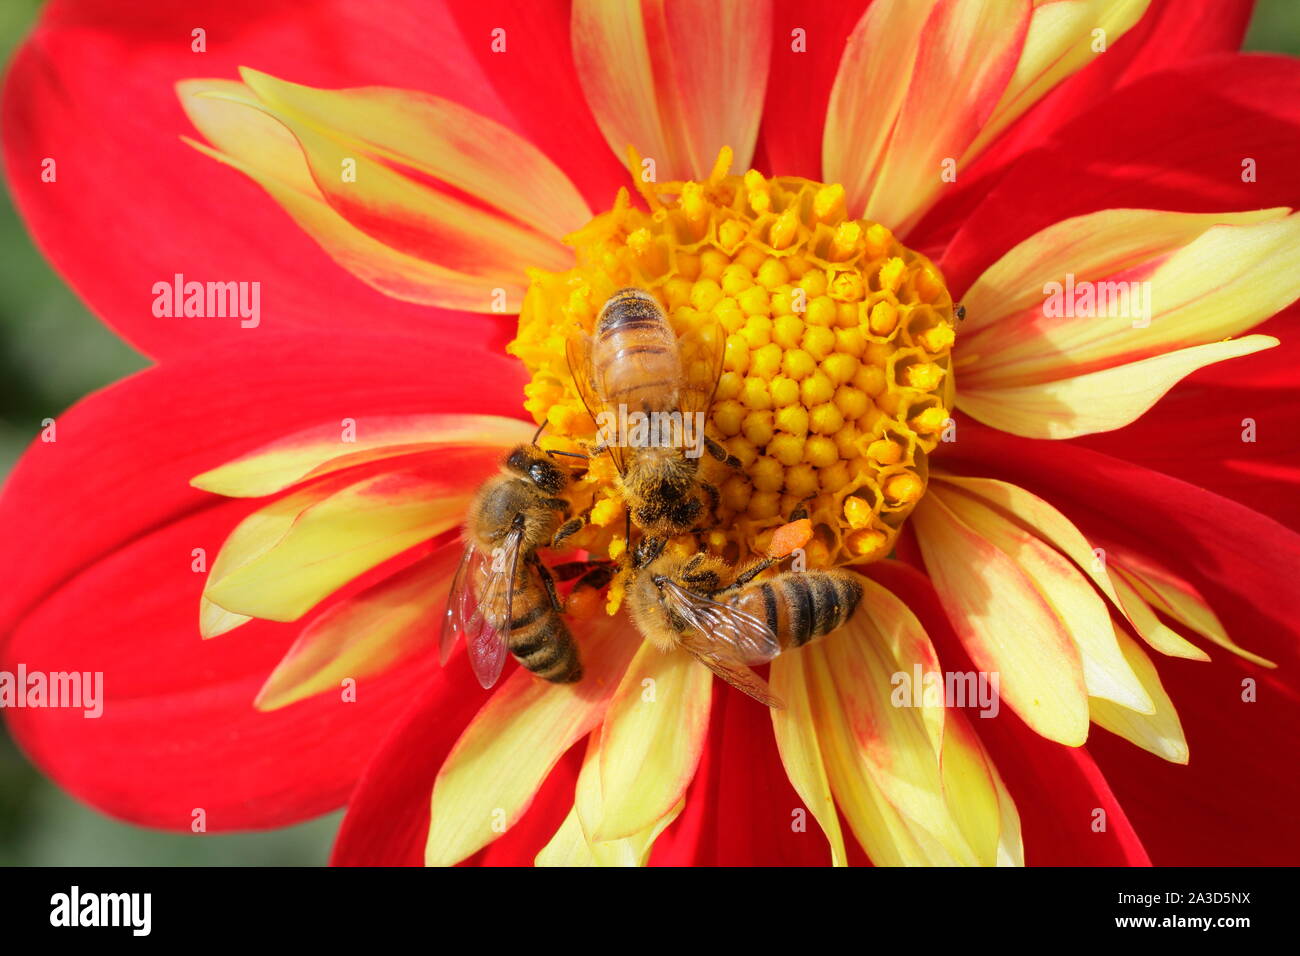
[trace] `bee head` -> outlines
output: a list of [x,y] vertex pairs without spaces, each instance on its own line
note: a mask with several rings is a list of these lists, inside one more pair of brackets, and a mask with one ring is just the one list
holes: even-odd
[[521,445],[511,452],[505,462],[507,468],[530,481],[539,489],[549,495],[557,495],[566,488],[569,480],[567,474],[547,455],[535,446]]

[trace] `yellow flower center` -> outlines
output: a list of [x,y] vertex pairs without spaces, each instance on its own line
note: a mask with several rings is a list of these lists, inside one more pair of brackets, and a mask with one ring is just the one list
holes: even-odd
[[[804,501],[816,534],[805,550],[810,568],[876,560],[888,554],[902,525],[927,488],[927,460],[948,421],[952,385],[953,303],[939,272],[927,258],[905,247],[882,224],[846,217],[844,188],[797,178],[729,174],[730,150],[724,150],[710,176],[702,182],[649,183],[639,187],[649,211],[634,207],[625,189],[611,209],[565,239],[576,250],[577,266],[564,272],[532,271],[511,352],[523,360],[532,377],[525,389],[525,408],[548,428],[543,447],[578,451],[596,430],[567,368],[565,338],[590,332],[601,307],[615,290],[633,285],[656,296],[679,337],[707,322],[719,324],[725,337],[724,365],[710,413],[708,432],[742,462],[738,471],[705,457],[704,477],[722,492],[715,520],[699,542],[735,561],[766,552],[774,530]],[[598,458],[577,486],[575,505],[591,508],[591,525],[572,541],[597,555],[617,557],[625,550],[623,508],[608,455]]]

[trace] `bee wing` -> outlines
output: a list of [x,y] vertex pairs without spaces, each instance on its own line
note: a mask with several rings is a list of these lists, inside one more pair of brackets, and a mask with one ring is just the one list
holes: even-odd
[[774,709],[784,709],[784,702],[772,693],[768,684],[764,680],[743,664],[718,658],[713,651],[701,646],[703,643],[695,632],[690,632],[681,639],[681,645],[701,663],[726,682],[756,700]]
[[689,590],[670,580],[663,583],[662,592],[670,608],[691,626],[698,644],[719,657],[741,665],[763,663],[780,654],[780,643],[777,635],[765,622],[733,606],[717,602],[708,597]]
[[[592,419],[596,420],[605,408],[593,383],[593,377],[599,373],[594,367],[591,358],[591,337],[584,335],[570,337],[566,341],[566,355],[571,375],[578,393]],[[609,445],[608,450],[620,475],[625,471],[621,445]]]
[[445,666],[451,655],[460,636],[465,633],[477,609],[474,584],[483,557],[471,541],[466,546],[464,553],[452,580],[439,640],[439,654],[440,664]]
[[513,617],[514,582],[522,549],[523,527],[516,527],[507,534],[501,546],[493,552],[485,570],[479,571],[483,584],[477,607],[466,628],[469,657],[472,669],[480,683],[485,689],[493,686],[500,677],[507,655],[507,639]]
[[679,341],[679,349],[684,379],[684,388],[679,400],[680,410],[684,413],[709,412],[722,370],[725,348],[725,336],[719,322],[706,320],[682,336]]

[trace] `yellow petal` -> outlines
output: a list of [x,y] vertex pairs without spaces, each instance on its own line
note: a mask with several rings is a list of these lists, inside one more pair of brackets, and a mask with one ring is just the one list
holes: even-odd
[[284,81],[247,67],[239,72],[247,85],[262,102],[277,113],[290,113],[325,130],[344,145],[383,160],[407,166],[470,195],[546,235],[561,237],[585,224],[592,215],[578,191],[561,170],[537,148],[511,130],[449,100],[419,91],[374,87],[325,91]]
[[921,826],[909,822],[888,800],[870,772],[852,732],[852,717],[845,713],[839,702],[834,671],[824,655],[828,638],[797,651],[805,660],[808,699],[812,702],[815,726],[835,800],[859,843],[876,866],[958,865],[961,861]]
[[598,735],[593,734],[589,739],[589,745],[577,786],[575,805],[554,837],[539,853],[535,860],[536,866],[645,866],[656,839],[677,817],[686,804],[683,798],[668,813],[645,830],[630,837],[604,842],[593,842],[590,837],[591,828],[600,821],[603,814],[603,798],[600,784]]
[[1052,608],[1021,569],[1008,556],[961,521],[933,491],[924,498],[911,516],[926,566],[954,627],[979,671],[998,675],[1000,696],[1034,730],[1048,738],[1073,747],[1085,742],[1088,728],[1087,700],[1078,650]]
[[1150,646],[1164,655],[1192,660],[1209,661],[1210,656],[1160,621],[1147,603],[1132,587],[1127,579],[1116,566],[1112,580],[1127,615],[1138,635]]
[[786,703],[784,709],[772,709],[771,714],[776,742],[787,777],[802,801],[818,822],[830,845],[832,866],[847,866],[847,858],[843,837],[817,732],[805,672],[805,657],[798,652],[780,655],[772,664],[770,671],[770,685],[774,694]]
[[1090,697],[1110,700],[1141,713],[1153,713],[1154,705],[1145,692],[1141,682],[1128,665],[1117,643],[1107,607],[1092,587],[1065,557],[1039,539],[1000,516],[986,505],[960,492],[944,491],[942,499],[955,515],[975,532],[1007,554],[1028,577],[1046,600],[1075,643],[1082,661],[1085,686]]
[[1099,560],[1095,549],[1069,519],[1047,501],[1013,484],[992,479],[932,473],[932,478],[954,486],[1004,511],[1068,557],[1109,597],[1118,610],[1123,611],[1104,562]]
[[[916,836],[926,841],[932,840],[956,861],[966,866],[978,861],[953,818],[944,793],[939,755],[942,738],[931,734],[932,719],[943,717],[943,694],[918,706],[897,703],[892,697],[894,675],[911,673],[920,663],[920,672],[935,675],[930,679],[942,681],[936,656],[922,664],[905,644],[912,637],[867,627],[858,629],[851,623],[839,633],[822,641],[822,656],[832,678],[836,697],[819,705],[842,715],[864,767],[884,798]],[[884,589],[877,587],[863,597],[870,603]]]
[[265,682],[254,703],[258,710],[271,711],[326,691],[338,691],[344,679],[360,680],[382,672],[422,649],[433,649],[452,577],[464,550],[459,543],[449,544],[319,617],[305,629]]
[[954,820],[974,852],[978,863],[985,866],[1023,866],[1023,848],[1018,812],[993,763],[964,713],[959,710],[949,710],[942,747],[942,770],[945,795]]
[[248,87],[228,81],[190,80],[177,84],[178,95],[192,122],[212,146],[182,138],[201,152],[246,174],[264,188],[331,257],[362,280],[388,295],[413,302],[483,312],[494,310],[494,289],[504,290],[507,303],[522,303],[525,266],[550,261],[550,268],[564,268],[571,258],[561,245],[529,228],[435,191],[336,141],[295,114],[279,113],[256,97]]
[[1271,336],[1250,335],[1243,338],[1190,347],[1079,376],[1026,386],[958,390],[957,407],[985,424],[1023,437],[1061,439],[1117,429],[1136,420],[1187,375],[1208,365],[1275,347],[1280,342]]
[[647,640],[641,646],[616,691],[600,731],[600,778],[603,803],[600,820],[592,828],[593,843],[629,837],[653,826],[678,803],[694,775],[707,736],[712,688],[712,673],[683,650],[664,653]]
[[268,620],[294,621],[346,583],[405,550],[449,530],[462,520],[472,492],[448,485],[445,480],[405,472],[369,477],[343,488],[301,513],[277,543],[220,579],[210,579],[204,593],[209,600],[232,612]]
[[[222,546],[209,572],[209,586],[263,555],[282,540],[302,512],[345,487],[349,482],[336,476],[334,480],[318,482],[277,500],[246,517],[231,533]],[[205,595],[200,600],[200,632],[204,639],[222,635],[254,618],[246,615],[235,614],[211,602]]]
[[[867,11],[849,39],[830,97],[823,150],[826,181],[845,185],[850,211],[887,224],[901,235],[916,221],[944,188],[943,163],[963,156],[979,134],[1011,77],[1024,42],[1031,11],[1029,0],[958,0],[937,4],[907,0],[878,0]],[[882,135],[863,131],[890,131],[887,143]]]
[[231,497],[260,497],[339,470],[384,459],[451,448],[472,447],[503,450],[528,441],[535,428],[517,419],[483,415],[435,415],[424,415],[360,418],[349,428],[332,424],[307,429],[274,441],[191,480],[193,487]]
[[[864,597],[860,610],[841,630],[798,653],[804,660],[802,697],[809,702],[814,736],[821,747],[833,794],[865,848],[883,844],[886,859],[913,857],[921,862],[993,865],[997,857],[1002,810],[981,748],[973,735],[947,737],[942,674],[936,654],[920,623],[899,599],[875,582],[863,579]],[[951,773],[943,769],[943,759],[952,759]]]
[[1244,649],[1230,638],[1222,624],[1209,606],[1191,585],[1151,561],[1140,559],[1135,555],[1127,554],[1117,569],[1138,594],[1155,609],[1223,648],[1264,667],[1275,668],[1276,663]]
[[[1054,223],[1019,243],[983,272],[961,298],[967,312],[961,328],[964,346],[976,342],[991,327],[1016,321],[1016,328],[1054,330],[1069,324],[1083,334],[1107,317],[1045,317],[1042,313],[1045,298],[1044,285],[1073,274],[1077,280],[1101,281],[1163,258],[1196,240],[1217,224],[1244,225],[1279,221],[1287,215],[1286,207],[1234,213],[1183,213],[1158,210],[1120,208],[1103,210]],[[1018,348],[1027,344],[1022,342],[998,342],[1000,349]],[[1108,331],[1123,331],[1118,325]]]
[[1106,210],[1057,223],[1022,242],[983,274],[963,300],[970,318],[963,324],[963,358],[958,389],[980,391],[1038,384],[1081,375],[1244,333],[1300,296],[1300,280],[1291,275],[1300,265],[1300,216],[1287,216],[1285,207],[1233,214],[1190,214],[1128,209]]
[[454,865],[493,841],[520,818],[557,761],[576,742],[598,725],[637,645],[629,619],[622,615],[594,620],[588,631],[578,636],[585,672],[582,682],[566,685],[548,683],[519,668],[496,690],[459,739],[438,774],[432,794],[430,830],[426,847],[426,866]]
[[1096,31],[1101,30],[1107,48],[1137,23],[1150,4],[1148,0],[1037,0],[1015,71],[995,110],[966,154],[967,159],[979,153],[1004,129],[1062,81],[1089,64],[1104,52],[1095,50]]
[[631,145],[656,164],[655,177],[658,182],[705,178],[723,146],[733,149],[735,165],[743,169],[750,164],[763,105],[771,48],[772,11],[770,5],[736,0],[696,0],[680,3],[639,2],[611,3],[600,0],[574,0],[571,31],[575,66],[586,98],[611,149],[622,159]]
[[1164,689],[1154,665],[1138,644],[1117,628],[1115,632],[1120,647],[1133,670],[1140,678],[1154,704],[1154,713],[1141,714],[1110,701],[1093,699],[1090,703],[1092,720],[1100,726],[1173,763],[1186,764],[1189,758],[1188,746],[1174,705]]

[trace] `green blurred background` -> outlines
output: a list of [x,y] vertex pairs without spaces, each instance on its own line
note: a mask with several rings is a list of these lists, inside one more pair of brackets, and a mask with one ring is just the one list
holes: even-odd
[[[43,418],[55,416],[86,394],[145,366],[145,361],[95,320],[38,254],[14,210],[6,188],[0,203],[0,480],[35,435]],[[151,831],[112,820],[76,802],[38,774],[0,730],[0,865],[315,865],[325,863],[340,814],[277,831],[232,835],[190,835]],[[1260,0],[1244,47],[1300,55],[1300,0]],[[0,61],[5,63],[36,17],[42,0],[0,0]]]

